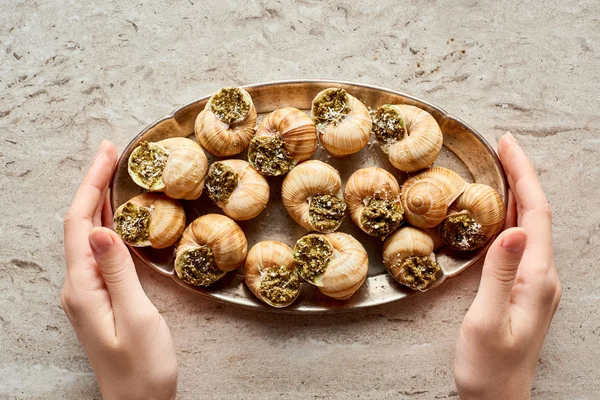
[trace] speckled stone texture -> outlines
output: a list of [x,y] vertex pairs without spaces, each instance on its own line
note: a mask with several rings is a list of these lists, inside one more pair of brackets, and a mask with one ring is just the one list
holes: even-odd
[[[107,137],[122,149],[140,129],[173,109],[225,86],[284,79],[327,78],[369,83],[407,92],[438,105],[477,128],[493,145],[501,134],[511,129],[531,157],[554,210],[554,244],[564,295],[541,355],[533,392],[534,399],[597,399],[600,392],[600,266],[600,213],[598,206],[600,179],[600,3],[594,0],[573,2],[449,1],[374,2],[302,0],[292,4],[279,1],[212,2],[161,0],[142,1],[4,0],[0,3],[0,262],[0,398],[84,399],[101,397],[90,367],[57,299],[64,274],[62,218],[99,142]],[[480,265],[435,290],[402,302],[359,312],[328,316],[286,316],[245,311],[201,298],[143,266],[137,266],[143,286],[168,323],[174,336],[181,367],[179,390],[181,398],[263,399],[268,398],[458,399],[453,382],[454,343],[460,324],[477,291]]]

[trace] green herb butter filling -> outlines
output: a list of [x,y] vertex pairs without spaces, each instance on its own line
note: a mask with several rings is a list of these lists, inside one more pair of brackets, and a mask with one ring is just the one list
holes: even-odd
[[399,200],[391,200],[371,198],[366,199],[367,204],[361,215],[361,222],[362,226],[366,232],[374,236],[383,237],[394,231],[399,226],[403,219],[404,210]]
[[250,109],[250,104],[244,97],[244,95],[239,88],[223,88],[211,98],[210,108],[217,118],[227,124],[230,124],[237,120],[240,120],[246,116]]
[[149,188],[150,188],[160,180],[168,158],[168,152],[160,146],[153,143],[149,143],[144,141],[134,150],[130,158],[129,165],[129,169],[136,174],[139,179]]
[[248,154],[248,159],[251,165],[258,171],[264,175],[271,176],[277,176],[285,174],[291,170],[296,165],[297,161],[289,156],[285,149],[283,140],[277,136],[254,136],[250,143]]
[[312,234],[305,236],[298,240],[294,248],[293,256],[294,264],[300,275],[306,280],[310,282],[314,282],[316,278],[322,275],[325,271],[333,255],[333,249],[327,240],[322,236]]
[[313,102],[313,119],[318,128],[321,130],[327,125],[332,124],[336,127],[351,111],[347,104],[347,95],[344,89],[338,88],[333,89],[329,89]]
[[186,251],[179,257],[177,268],[180,279],[194,286],[207,286],[213,283],[223,276],[225,272],[219,269],[216,265],[213,253],[209,246],[204,245],[197,248]]
[[309,207],[309,222],[315,230],[323,232],[331,232],[338,228],[344,218],[346,207],[344,200],[338,197],[330,195],[317,195],[311,199]]
[[135,245],[143,242],[149,239],[149,228],[151,217],[150,210],[146,207],[140,206],[130,202],[127,203],[116,213],[113,220],[115,232],[127,243]]
[[486,243],[488,239],[483,233],[481,225],[468,215],[462,214],[463,215],[450,216],[445,218],[440,225],[440,234],[444,242],[449,246],[457,250],[466,251],[473,250],[481,247]]
[[229,198],[231,194],[238,184],[238,174],[230,167],[220,162],[214,162],[211,166],[208,172],[206,182],[206,188],[210,199],[214,202],[226,202]]
[[267,269],[261,272],[261,282],[259,291],[262,296],[275,304],[284,304],[292,302],[299,294],[300,285],[297,273],[292,269],[290,269],[285,266],[280,266]]
[[384,146],[388,146],[403,138],[406,133],[405,125],[402,117],[398,111],[389,105],[383,105],[378,108],[374,114],[372,119],[373,121],[372,130],[379,142]]
[[405,285],[415,290],[424,290],[431,286],[437,279],[440,268],[439,264],[427,256],[423,257],[411,256],[401,261],[399,267],[400,271],[400,275],[403,280]]

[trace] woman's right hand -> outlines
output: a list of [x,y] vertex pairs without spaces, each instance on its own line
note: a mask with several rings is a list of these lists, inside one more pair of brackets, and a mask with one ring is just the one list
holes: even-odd
[[509,132],[501,138],[498,148],[499,156],[506,172],[511,190],[506,221],[506,230],[498,236],[489,249],[485,261],[478,293],[462,324],[457,345],[455,361],[455,382],[461,399],[493,400],[512,400],[529,399],[536,366],[544,339],[561,297],[561,288],[554,262],[552,235],[551,210],[531,164],[513,136]]

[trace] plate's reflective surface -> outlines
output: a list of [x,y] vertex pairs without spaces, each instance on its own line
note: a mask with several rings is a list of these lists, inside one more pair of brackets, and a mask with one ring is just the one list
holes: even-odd
[[[435,106],[399,92],[365,85],[332,81],[288,81],[245,86],[252,97],[259,114],[259,123],[263,115],[275,109],[290,106],[309,111],[313,97],[320,91],[331,86],[341,87],[359,99],[368,107],[374,108],[385,103],[398,103],[415,105],[431,113],[440,125],[444,136],[444,149],[434,164],[452,169],[471,182],[485,183],[498,190],[504,201],[508,192],[502,169],[493,150],[475,130]],[[312,286],[303,283],[302,292],[295,304],[283,310],[276,310],[259,302],[245,286],[240,272],[232,272],[209,288],[197,288],[188,285],[178,279],[172,266],[174,249],[157,250],[149,248],[132,248],[133,252],[145,263],[160,273],[169,276],[178,283],[214,299],[243,306],[281,312],[328,312],[373,306],[398,300],[415,293],[395,282],[386,272],[381,261],[382,240],[363,234],[347,217],[339,230],[351,234],[363,243],[369,254],[369,278],[350,300],[342,301],[329,299]],[[131,151],[142,141],[157,141],[168,137],[181,136],[194,138],[193,127],[196,116],[203,109],[209,95],[199,100],[182,107],[148,127],[135,137],[121,155],[111,187],[111,200],[113,209],[144,190],[133,183],[127,172],[127,160]],[[250,247],[261,240],[270,239],[283,241],[293,247],[295,241],[307,232],[293,221],[284,210],[280,200],[280,189],[283,178],[269,178],[271,198],[266,209],[255,219],[239,223],[246,233]],[[402,182],[407,177],[391,166],[372,137],[370,143],[359,153],[344,158],[333,158],[321,149],[312,157],[329,163],[339,170],[344,183],[355,170],[369,166],[379,166],[388,170]],[[462,255],[443,248],[435,252],[445,274],[439,285],[446,279],[460,273],[476,262],[484,253],[486,249]],[[183,201],[189,223],[200,215],[208,213],[222,213],[208,198],[205,193],[197,201]],[[206,152],[210,162],[216,159]],[[240,154],[237,158],[246,158],[246,154]]]

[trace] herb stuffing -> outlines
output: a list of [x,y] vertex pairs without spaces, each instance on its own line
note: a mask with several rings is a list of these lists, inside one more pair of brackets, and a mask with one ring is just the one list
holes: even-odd
[[373,120],[372,129],[373,132],[378,141],[385,147],[390,145],[403,138],[406,133],[406,131],[403,119],[400,113],[395,109],[389,105],[386,104],[378,108],[373,115],[372,120]]
[[320,235],[310,234],[298,240],[294,248],[293,256],[294,264],[301,276],[306,280],[310,282],[314,282],[316,278],[322,275],[325,271],[330,261],[333,254],[333,250],[327,239]]
[[396,200],[392,200],[372,198],[368,198],[365,200],[367,204],[361,215],[361,223],[366,232],[372,235],[380,237],[386,236],[393,231],[399,226],[403,219],[404,210],[400,202]]
[[466,214],[460,214],[462,215],[450,216],[445,218],[440,225],[440,234],[444,242],[449,246],[457,250],[468,251],[482,247],[488,240],[484,234],[481,225],[474,220],[473,218]]
[[136,245],[149,239],[149,228],[151,217],[150,210],[146,207],[140,206],[130,202],[129,202],[114,215],[114,225],[115,231],[127,244]]
[[285,266],[280,266],[267,269],[261,271],[261,282],[259,290],[261,295],[276,304],[284,304],[289,303],[295,299],[299,293],[300,285],[298,276],[296,271]]
[[313,103],[313,119],[319,130],[323,130],[324,127],[329,124],[336,126],[349,114],[351,110],[347,103],[347,95],[344,89],[340,88],[334,88],[326,91],[317,99]]
[[297,161],[288,155],[285,149],[283,141],[279,136],[256,136],[251,140],[248,153],[248,159],[251,165],[259,172],[264,175],[271,176],[277,176],[285,174],[291,170],[296,165]]
[[134,150],[130,158],[129,165],[129,169],[136,174],[139,179],[149,188],[151,188],[160,180],[168,158],[168,154],[166,150],[157,144],[144,141]]
[[338,228],[344,218],[346,207],[344,200],[338,197],[330,195],[317,195],[311,199],[309,207],[309,222],[315,230],[322,232],[331,232]]
[[239,88],[223,88],[211,98],[210,108],[217,118],[227,124],[231,124],[235,121],[241,119],[247,115],[250,109],[250,105]]
[[238,184],[238,174],[230,167],[220,162],[214,162],[211,166],[208,172],[206,182],[206,186],[209,198],[214,202],[226,202],[229,198],[231,194]]
[[424,290],[431,286],[437,279],[440,268],[439,264],[427,256],[423,257],[411,256],[401,261],[399,267],[402,280],[405,285],[416,290]]
[[178,260],[178,265],[180,272],[179,277],[184,281],[195,286],[207,286],[213,283],[223,276],[225,272],[219,269],[216,265],[213,253],[209,246],[204,245],[197,248],[189,250],[183,253]]

